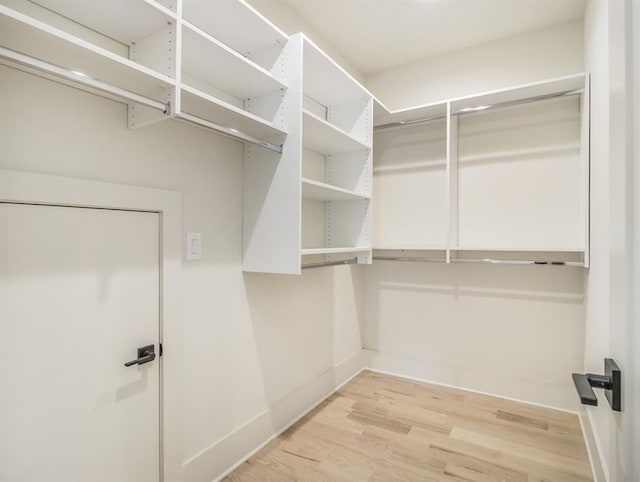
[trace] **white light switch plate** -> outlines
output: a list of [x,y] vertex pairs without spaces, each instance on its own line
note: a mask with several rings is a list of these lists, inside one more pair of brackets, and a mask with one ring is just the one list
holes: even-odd
[[200,260],[202,257],[202,237],[201,233],[187,233],[186,240],[186,260]]

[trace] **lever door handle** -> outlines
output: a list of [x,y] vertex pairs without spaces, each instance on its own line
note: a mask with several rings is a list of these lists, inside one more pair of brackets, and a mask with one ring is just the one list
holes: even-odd
[[156,356],[154,348],[154,345],[150,345],[146,346],[137,348],[137,359],[124,363],[124,366],[127,367],[135,365],[140,365],[151,362],[151,361],[155,360]]

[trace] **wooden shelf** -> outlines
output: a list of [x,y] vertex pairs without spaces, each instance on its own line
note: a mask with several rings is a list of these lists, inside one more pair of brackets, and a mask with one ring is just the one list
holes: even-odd
[[307,248],[301,250],[301,256],[310,255],[335,254],[367,252],[371,250],[371,247],[345,247],[341,248]]
[[283,46],[287,41],[287,36],[243,0],[183,0],[183,17],[192,24],[215,37],[242,55],[251,57],[251,55],[276,46]]
[[162,90],[169,90],[176,85],[174,80],[155,71],[98,46],[16,11],[0,5],[0,45],[27,55],[120,87],[135,92],[157,98]]
[[371,94],[340,66],[307,38],[303,36],[303,54],[304,58],[303,77],[303,92],[318,102],[326,106],[330,106],[344,104],[358,100],[371,98]]
[[151,0],[111,0],[103,2],[95,1],[41,0],[37,0],[37,4],[117,41],[126,45],[130,45],[155,33],[166,28],[168,23],[176,24],[177,18],[175,12],[170,10],[170,5],[176,2],[168,2],[164,4]]
[[302,197],[304,198],[322,201],[340,201],[363,200],[371,199],[371,195],[356,192],[309,179],[305,178],[302,178]]
[[239,54],[210,35],[187,22],[184,22],[183,35],[182,64],[182,70],[191,76],[241,99],[256,97],[286,88],[285,84],[271,75],[268,71]]
[[275,125],[255,115],[198,90],[192,87],[182,84],[181,92],[182,96],[181,105],[181,111],[212,122],[232,128],[257,138],[263,139],[267,139],[271,137],[286,135],[286,132]]
[[303,146],[308,149],[323,154],[335,154],[358,151],[359,150],[369,149],[370,147],[350,135],[346,132],[334,126],[311,112],[303,110]]

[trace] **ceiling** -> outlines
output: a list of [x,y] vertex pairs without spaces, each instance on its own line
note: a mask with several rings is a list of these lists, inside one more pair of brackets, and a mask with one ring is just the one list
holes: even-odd
[[366,75],[424,58],[459,49],[582,18],[585,10],[586,0],[284,0],[357,68]]

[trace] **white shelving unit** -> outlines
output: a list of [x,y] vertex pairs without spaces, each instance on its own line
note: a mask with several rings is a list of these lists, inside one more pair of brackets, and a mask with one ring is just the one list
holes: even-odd
[[[387,256],[392,249],[405,259],[403,251],[426,252],[436,249],[446,251],[446,262],[506,262],[514,264],[542,264],[546,261],[561,264],[589,266],[589,160],[588,156],[589,116],[589,79],[587,73],[565,77],[398,111],[391,112],[378,102],[376,110],[374,184],[377,192],[375,241],[376,257],[384,250]],[[415,190],[419,195],[408,194],[403,200],[402,193]]]
[[[169,103],[175,96],[175,56],[171,51],[171,42],[175,42],[176,19],[173,13],[156,2],[132,1],[132,14],[124,21],[103,12],[104,8],[99,8],[95,17],[87,19],[89,12],[83,2],[71,2],[80,5],[77,12],[70,7],[70,2],[41,1],[50,10],[26,1],[11,2],[12,8],[0,4],[0,43],[3,49],[1,58],[3,63],[47,75],[46,66],[51,65],[71,73],[67,80],[72,81],[73,74],[80,80],[84,79],[95,80],[153,99],[163,104]],[[61,14],[54,14],[52,10],[59,7]],[[126,2],[118,1],[114,8]],[[79,25],[76,20],[87,26]]]
[[129,105],[129,127],[136,128],[171,118],[186,120],[225,135],[279,151],[287,133],[282,107],[287,88],[284,81],[282,52],[288,37],[242,0],[220,0],[216,2],[185,0],[180,10],[177,2],[166,0],[118,0],[97,3],[72,0],[39,0],[37,4],[26,0],[7,0],[0,7],[0,59],[4,63],[60,80],[107,97],[126,101]]
[[301,33],[289,38],[243,0],[116,0],[98,3],[73,0],[5,0],[0,8],[0,61],[128,104],[128,127],[137,128],[168,119],[195,124],[245,143],[244,270],[280,273],[300,273],[304,257],[331,263],[355,254],[359,263],[371,263],[372,118],[373,107],[371,94]]
[[297,120],[292,123],[280,159],[252,150],[245,153],[245,182],[244,270],[292,274],[299,274],[303,266],[357,259],[358,263],[371,263],[371,229],[372,97],[362,86],[301,33],[289,38],[285,51],[288,92],[284,112]]

